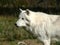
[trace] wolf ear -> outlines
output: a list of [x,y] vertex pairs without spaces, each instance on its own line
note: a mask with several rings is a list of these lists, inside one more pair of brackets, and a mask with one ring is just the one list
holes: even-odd
[[29,14],[29,9],[26,9],[26,12],[28,16]]
[[22,12],[23,10],[20,8],[19,10]]

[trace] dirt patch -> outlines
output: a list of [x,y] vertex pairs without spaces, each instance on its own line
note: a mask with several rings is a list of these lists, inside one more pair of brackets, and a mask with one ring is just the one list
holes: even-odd
[[32,40],[28,39],[29,40],[23,40],[23,42],[24,42],[28,45],[42,45],[42,43],[35,39],[36,40]]

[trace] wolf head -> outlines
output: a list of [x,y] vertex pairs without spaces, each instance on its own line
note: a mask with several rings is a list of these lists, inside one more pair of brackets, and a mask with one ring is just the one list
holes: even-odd
[[20,9],[21,13],[20,12],[19,18],[16,23],[17,26],[21,27],[29,25],[29,21],[28,17],[29,17],[30,10],[27,9],[25,10]]

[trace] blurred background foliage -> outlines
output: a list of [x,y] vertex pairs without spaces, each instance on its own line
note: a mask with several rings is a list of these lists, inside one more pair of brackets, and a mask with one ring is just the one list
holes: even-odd
[[60,6],[60,1],[58,0],[0,0],[0,7],[6,7],[11,8],[15,7],[13,8],[17,7],[15,8],[22,7],[26,8],[29,7],[39,7],[48,8],[46,7],[53,8],[59,8]]
[[[19,12],[19,8],[25,9],[29,8],[28,9],[36,11],[42,11],[48,13],[52,13],[52,11],[55,15],[56,13],[59,14],[58,12],[60,11],[60,0],[0,0],[0,13],[4,13],[5,15],[6,12],[10,14],[12,13],[16,13]],[[9,11],[8,12],[8,10],[9,10]]]
[[60,0],[0,0],[0,41],[5,40],[11,40],[9,41],[13,40],[17,40],[15,39],[20,40],[27,39],[31,39],[35,38],[35,37],[31,35],[31,34],[27,32],[22,28],[18,28],[14,25],[18,18],[16,17],[18,16],[20,12],[19,13],[19,8],[25,9],[29,8],[28,9],[35,11],[40,11],[52,14],[60,14]]

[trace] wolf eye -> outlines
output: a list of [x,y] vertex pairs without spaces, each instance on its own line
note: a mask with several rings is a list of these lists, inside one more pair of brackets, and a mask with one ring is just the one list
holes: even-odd
[[21,19],[24,20],[24,18]]

